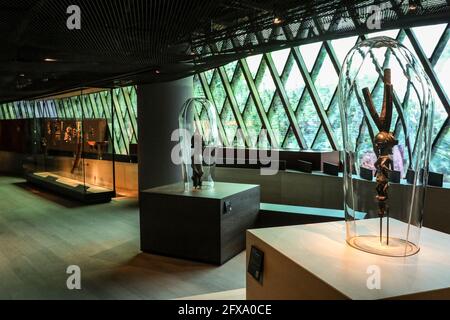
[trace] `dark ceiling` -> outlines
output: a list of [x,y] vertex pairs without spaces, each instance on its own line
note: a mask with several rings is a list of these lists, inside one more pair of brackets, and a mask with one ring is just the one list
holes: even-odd
[[[383,16],[388,26],[393,27],[400,24],[440,20],[449,21],[448,1],[439,0],[421,1],[414,12],[409,12],[403,1],[376,1],[322,0],[310,1],[288,0],[119,0],[0,0],[0,37],[2,44],[0,55],[0,101],[20,100],[82,87],[107,87],[161,81],[177,78],[220,64],[240,56],[267,50],[284,42],[291,45],[309,41],[316,37],[336,37],[351,33],[367,32],[365,28],[354,24],[350,27],[340,23],[332,28],[336,16],[358,18],[365,15],[370,4],[391,2],[398,5],[394,14],[387,14]],[[274,17],[280,17],[280,25],[296,25],[296,39],[277,39],[273,37],[264,41],[245,41],[251,33],[274,31]],[[81,30],[69,30],[66,23],[70,15],[66,12],[69,5],[77,5],[81,11]],[[311,20],[327,26],[324,32],[315,35],[310,32]],[[230,39],[236,40],[237,46],[223,44]],[[217,43],[222,43],[221,52],[214,52]],[[308,32],[299,32],[302,28]]]

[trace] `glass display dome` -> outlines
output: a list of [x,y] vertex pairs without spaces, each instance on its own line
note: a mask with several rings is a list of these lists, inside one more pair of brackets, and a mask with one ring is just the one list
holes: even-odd
[[[430,157],[433,111],[433,101],[430,82],[422,67],[410,51],[394,39],[383,37],[379,37],[359,42],[348,54],[344,62],[339,81],[340,107],[344,146],[344,188],[347,241],[349,245],[364,251],[381,255],[400,257],[412,255],[419,251],[419,241],[423,215]],[[364,179],[360,178],[362,171],[370,174]]]
[[186,101],[182,108],[179,118],[180,137],[184,187],[185,191],[200,190],[210,189],[214,187],[214,181],[213,177],[216,161],[216,149],[219,145],[218,129],[215,109],[213,105],[209,100],[202,98],[193,98]]

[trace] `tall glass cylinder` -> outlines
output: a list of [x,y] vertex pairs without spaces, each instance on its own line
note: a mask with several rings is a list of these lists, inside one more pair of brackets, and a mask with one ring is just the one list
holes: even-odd
[[214,180],[213,176],[216,163],[216,149],[219,144],[219,138],[215,107],[209,100],[202,98],[191,98],[183,106],[179,118],[180,139],[184,187],[186,191],[212,189],[214,186]]
[[430,156],[433,113],[433,102],[430,82],[421,65],[410,51],[394,39],[383,36],[359,42],[348,54],[343,65],[339,82],[340,107],[344,146],[344,202],[347,234],[346,239],[351,246],[364,251],[381,255],[400,257],[412,255],[419,251],[420,230],[422,225]]

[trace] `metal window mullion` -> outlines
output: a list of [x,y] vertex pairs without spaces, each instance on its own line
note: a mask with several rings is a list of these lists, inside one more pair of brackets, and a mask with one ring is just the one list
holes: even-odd
[[434,50],[432,55],[430,59],[430,62],[433,67],[436,65],[440,58],[443,52],[446,47],[448,42],[450,39],[450,24],[447,24],[447,26],[445,30],[440,38],[436,47]]
[[277,148],[280,146],[276,138],[267,115],[264,109],[261,99],[257,90],[256,85],[252,77],[247,61],[244,59],[240,59],[239,62],[241,68],[248,87],[250,91],[250,95],[253,100],[255,106],[262,125],[266,129],[268,133],[270,142],[273,147]]
[[23,118],[28,118],[28,112],[27,112],[28,110],[26,104],[26,102],[24,101],[20,102],[22,103],[18,103],[20,107]]
[[20,103],[16,102],[12,102],[13,108],[15,109],[16,115],[18,119],[22,119],[24,118],[23,115]]
[[243,136],[244,142],[247,147],[251,147],[251,145],[246,128],[246,127],[239,109],[233,92],[230,84],[225,70],[223,66],[218,67],[218,72],[226,93],[231,106],[232,111]]
[[[284,69],[281,77],[283,85],[284,87],[285,83],[283,81],[286,72],[292,72],[292,66],[291,68],[290,70],[287,70],[286,67],[288,64],[290,57],[292,60],[292,65],[296,65],[295,59],[293,53],[292,48],[291,48],[289,56],[286,62],[285,69]],[[304,102],[305,96],[307,91],[305,86],[300,97],[296,107],[293,110],[295,117],[297,112],[297,111],[302,102]],[[281,144],[281,146],[284,146],[289,136],[290,129],[292,129],[292,127],[290,123],[285,135]],[[303,138],[303,134],[300,129],[300,132]],[[305,140],[305,142],[305,147],[307,144]],[[301,144],[299,144],[300,148]],[[289,74],[286,75],[289,76]]]
[[[111,94],[110,91],[109,91],[104,94],[99,93],[100,97],[100,98],[102,105],[103,114],[105,114],[107,118],[114,120],[111,115],[111,109],[110,111],[111,106],[108,102],[107,100],[106,102],[105,96],[106,94],[106,96]],[[111,98],[112,100],[112,97]]]
[[89,111],[85,98],[86,97],[82,94],[78,96],[77,99],[81,107],[82,114],[82,118],[85,119],[91,118],[91,114],[90,109]]
[[57,118],[61,118],[62,116],[62,112],[60,108],[59,101],[60,100],[54,100],[56,115]]
[[[71,116],[72,117],[75,119],[81,118],[80,117],[78,111],[78,106],[76,102],[74,104],[74,100],[72,97],[68,99],[68,104]],[[75,101],[79,100],[78,99],[76,96]]]
[[83,119],[88,119],[92,118],[92,111],[89,107],[86,100],[86,96],[84,94],[80,94],[82,95],[78,96],[79,102],[81,104],[81,108],[83,117]]
[[25,115],[25,116],[28,120],[29,116],[28,110],[29,112],[28,106],[26,101],[24,101],[23,106],[23,111]]
[[89,100],[91,107],[93,111],[94,117],[98,119],[101,118],[98,108],[97,103],[95,97],[95,93],[91,94],[89,94]]
[[71,118],[76,118],[74,114],[74,112],[72,104],[71,98],[66,98],[64,99],[63,99],[65,107],[66,117],[70,119]]
[[131,99],[129,95],[129,91],[124,87],[122,87],[121,90],[124,97],[125,102],[127,109],[128,116],[131,122],[132,128],[132,137],[134,136],[137,142],[137,120],[135,116],[133,114],[133,109]]
[[60,116],[62,116],[59,118],[68,118],[66,112],[66,107],[63,99],[57,100],[58,102],[58,104],[60,112]]
[[3,119],[1,120],[5,119],[3,108],[4,104],[0,104],[0,119]]
[[[333,47],[332,46],[330,41],[324,41],[323,45],[332,63],[335,70],[339,77],[341,70],[341,66],[339,63],[339,59],[338,59]],[[332,104],[333,104],[338,97],[338,89],[339,85],[338,85],[335,90],[326,111],[327,115],[327,117],[329,117]],[[313,141],[312,146],[316,143],[318,138],[319,138],[320,132],[323,127],[322,123],[319,128]]]
[[[245,113],[249,105],[250,99],[253,99],[254,104],[257,111],[258,116],[261,123],[262,129],[267,130],[269,140],[272,147],[277,148],[280,146],[276,138],[269,120],[267,115],[270,110],[270,106],[267,113],[265,112],[263,104],[256,85],[255,79],[257,79],[264,76],[263,59],[261,59],[258,69],[254,79],[248,66],[248,64],[245,58],[241,58],[239,62],[242,69],[243,75],[250,93],[245,106],[242,113]],[[231,42],[234,48],[238,48],[240,46],[239,41],[234,37]],[[275,92],[271,103],[273,103],[275,96]],[[256,33],[252,35],[257,39]]]
[[278,74],[272,58],[270,54],[265,54],[264,57],[265,60],[275,84],[278,93],[291,127],[293,130],[294,135],[300,148],[307,149],[308,147],[307,143],[301,131],[298,123],[297,118],[291,106],[285,89],[281,79]]
[[450,119],[448,116],[447,119],[446,119],[438,132],[438,133],[432,144],[432,150],[434,150],[439,142],[440,138],[442,138],[442,136],[446,129],[450,123]]
[[[81,100],[79,97],[75,97],[75,99],[71,98],[69,99],[69,103],[70,109],[74,119],[82,118],[83,113],[84,115],[83,109],[83,105]],[[79,111],[81,105],[81,116],[79,112]]]
[[426,73],[430,79],[433,86],[438,96],[441,101],[443,106],[449,115],[450,117],[450,101],[446,93],[443,89],[439,79],[436,74],[429,60],[426,56],[420,44],[419,44],[415,35],[410,29],[404,29],[419,59],[423,66]]
[[113,105],[114,107],[114,112],[117,116],[118,121],[119,123],[119,127],[122,139],[123,140],[125,149],[127,154],[129,154],[129,143],[128,136],[125,134],[126,130],[125,125],[123,119],[124,119],[122,113],[118,99],[116,94],[113,89],[112,94]]
[[63,114],[64,112],[64,117],[65,119],[69,119],[70,117],[68,104],[67,106],[67,98],[62,98],[64,99],[61,99]]
[[[450,117],[450,101],[446,93],[443,89],[439,79],[434,70],[432,65],[430,61],[426,56],[421,45],[419,43],[413,31],[409,29],[405,29],[405,32],[409,39],[411,44],[413,47],[419,59],[423,66],[424,70],[428,76],[444,108]],[[434,142],[433,140],[433,145],[436,145],[438,140],[440,139],[440,134],[442,134],[443,130],[440,130],[438,135],[436,136]]]
[[95,102],[97,107],[98,113],[100,118],[107,118],[107,116],[104,109],[104,103],[102,99],[102,93],[96,93],[95,96]]
[[[106,101],[105,95],[107,96],[111,94],[112,90],[111,90],[107,92],[101,92],[97,93],[99,96],[101,108],[103,113],[107,119],[111,119],[111,122],[115,121],[116,120],[111,117],[112,105]],[[117,139],[116,133],[114,131],[114,125],[111,123],[111,126],[108,125],[108,129],[112,140],[113,146],[116,150],[120,150],[119,143]]]
[[[443,89],[430,61],[426,56],[414,33],[411,29],[407,28],[404,31],[409,39],[411,44],[413,47],[419,59],[423,66],[424,70],[430,79],[435,90],[442,104],[446,111],[450,115],[450,102],[448,97]],[[405,15],[397,9],[396,11],[398,15]]]
[[[310,86],[309,87],[304,75],[305,70],[307,75],[311,80],[312,85],[313,84],[312,88],[315,90],[314,82],[315,82],[319,72],[316,72],[316,68],[321,67],[321,63],[319,60],[319,58],[324,49],[323,43],[317,56],[313,67],[310,74],[306,68],[303,70],[300,67],[299,62],[299,58],[304,62],[298,47],[292,47],[291,50],[294,60],[301,73],[305,83],[305,88],[303,91],[298,104],[294,111],[295,114],[297,114],[298,110],[303,103],[307,93],[309,93],[311,99],[317,111],[317,106],[314,102],[314,98],[319,99],[318,101],[319,105],[323,107],[320,99],[316,90],[316,97],[313,97],[313,93],[308,89],[312,87]],[[329,131],[325,129],[329,142],[333,149],[337,150],[337,145],[335,139],[331,140],[329,136],[334,136],[332,131],[331,126],[325,112],[325,122],[322,120],[321,114],[317,112],[321,123],[316,134],[318,134],[320,130],[324,123],[328,122],[329,126]],[[292,31],[288,28],[282,28],[285,34],[287,39],[289,40],[293,39]],[[290,126],[283,141],[283,145],[286,143],[289,133]]]
[[10,111],[8,105],[9,104],[5,104],[3,105],[6,117],[6,119],[11,119],[11,116]]
[[42,102],[43,106],[43,112],[44,118],[49,118],[49,114],[47,104],[47,100],[43,100]]
[[[215,107],[215,104],[208,82],[204,73],[199,73],[198,75],[204,92],[207,99],[212,102]],[[227,146],[231,146],[230,142],[229,142],[225,131],[222,123],[221,116],[218,111],[216,106],[214,109],[215,109],[219,133],[223,143]],[[222,108],[222,113],[223,111],[226,108]]]
[[321,46],[321,47],[317,55],[312,69],[310,73],[311,78],[313,79],[313,83],[315,83],[320,72],[326,57],[327,53],[324,42]]
[[310,96],[315,107],[317,113],[324,127],[327,136],[331,146],[335,150],[337,150],[337,145],[336,140],[332,131],[330,123],[327,116],[313,82],[309,73],[307,69],[304,61],[301,55],[298,47],[293,48],[294,53],[294,57],[299,68],[303,78],[306,86],[310,94]]
[[18,119],[22,118],[20,116],[20,112],[19,110],[13,102],[9,102],[8,104],[10,109],[12,110],[14,115],[14,119]]
[[8,109],[10,110],[11,118],[12,119],[17,119],[17,114],[15,112],[14,107],[10,104],[12,103],[8,103]]

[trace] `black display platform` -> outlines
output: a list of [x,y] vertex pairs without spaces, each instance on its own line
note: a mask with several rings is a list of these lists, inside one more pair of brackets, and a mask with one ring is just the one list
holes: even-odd
[[[76,185],[77,181],[51,174],[46,175],[42,173],[29,173],[24,176],[28,182],[39,187],[43,188],[60,195],[88,204],[97,204],[110,202],[113,197],[115,197],[115,192],[110,190],[98,187],[86,187],[81,182]],[[74,181],[74,184],[66,183]]]
[[184,192],[181,184],[165,186],[142,191],[140,197],[141,250],[145,252],[158,254],[221,265],[245,249],[245,231],[255,226],[260,204],[260,186],[254,185],[223,183],[216,183],[213,190],[205,190]]

